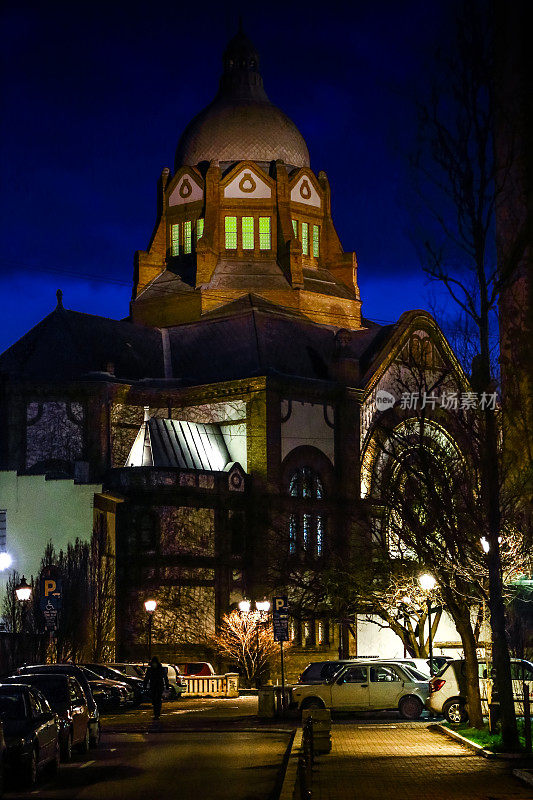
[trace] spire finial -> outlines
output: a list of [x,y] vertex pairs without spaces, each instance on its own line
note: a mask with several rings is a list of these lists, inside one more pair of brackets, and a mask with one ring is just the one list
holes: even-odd
[[57,303],[56,309],[63,309],[63,293],[61,289],[57,289],[56,293]]

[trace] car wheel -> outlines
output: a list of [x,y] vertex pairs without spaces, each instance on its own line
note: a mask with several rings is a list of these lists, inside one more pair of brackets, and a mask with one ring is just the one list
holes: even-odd
[[468,719],[468,715],[463,700],[457,699],[452,699],[446,702],[443,708],[443,713],[447,721],[451,724],[460,724],[466,722]]
[[318,698],[310,698],[303,701],[301,706],[301,710],[324,709],[325,705],[323,701]]
[[38,773],[38,755],[37,748],[33,747],[31,752],[28,766],[24,781],[26,788],[32,788],[37,783]]
[[83,753],[87,753],[89,749],[90,745],[90,734],[89,727],[87,727],[85,733],[84,739],[79,743],[78,748],[79,752]]
[[420,699],[414,696],[406,696],[401,699],[399,705],[399,710],[400,714],[404,719],[413,720],[419,719],[423,710],[423,705]]
[[73,745],[72,732],[69,732],[68,736],[62,747],[62,751],[61,755],[63,762],[67,763],[72,760],[72,751]]
[[91,748],[95,748],[99,746],[101,735],[101,727],[100,722],[98,722],[96,734],[95,732],[94,736],[90,736],[90,740],[89,743]]
[[170,686],[169,689],[169,693],[168,700],[171,701],[175,701],[177,698],[177,693],[176,689],[172,686]]
[[58,772],[60,767],[60,747],[59,742],[56,742],[56,746],[54,756],[52,761],[49,766],[49,771],[51,776],[55,776]]

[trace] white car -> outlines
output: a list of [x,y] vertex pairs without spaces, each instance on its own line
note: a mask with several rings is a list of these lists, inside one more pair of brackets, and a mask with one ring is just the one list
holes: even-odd
[[[456,659],[447,664],[438,674],[431,679],[429,684],[430,694],[426,705],[429,710],[436,714],[443,714],[448,722],[452,724],[458,724],[467,721],[468,717],[466,707],[467,699],[464,660]],[[516,715],[523,715],[522,694],[522,681],[524,677],[529,689],[530,696],[533,701],[533,663],[524,660],[511,659],[511,671]],[[483,714],[488,715],[488,699],[492,684],[493,670],[489,671],[487,662],[483,660],[478,662],[480,689]],[[492,699],[497,700],[493,694]]]
[[398,710],[405,719],[418,719],[423,711],[429,692],[428,680],[416,680],[412,674],[400,664],[390,661],[373,661],[365,662],[361,661],[346,666],[327,682],[310,685],[295,685],[292,689],[292,706],[302,710],[312,708],[328,708],[334,711]]

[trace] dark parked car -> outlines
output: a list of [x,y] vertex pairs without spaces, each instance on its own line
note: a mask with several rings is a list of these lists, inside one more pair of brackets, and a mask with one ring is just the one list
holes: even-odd
[[57,716],[59,721],[59,737],[62,761],[70,761],[72,757],[72,750],[74,746],[82,753],[87,752],[89,748],[89,713],[84,693],[78,681],[73,676],[57,674],[26,674],[6,679],[5,683],[21,683],[32,686],[42,693]]
[[93,672],[105,679],[124,683],[132,689],[134,694],[134,703],[137,705],[145,700],[149,699],[149,695],[144,688],[142,679],[133,677],[129,675],[125,675],[117,670],[104,664],[96,664],[91,663],[83,665],[88,668]]
[[7,770],[19,781],[29,788],[37,782],[39,771],[48,766],[55,772],[59,768],[60,754],[58,720],[43,694],[35,688],[22,684],[0,683],[0,717],[2,721],[6,746],[5,762]]
[[79,667],[73,664],[45,664],[43,665],[30,665],[21,667],[17,670],[17,674],[62,674],[69,675],[76,678],[82,689],[86,700],[89,713],[89,722],[90,746],[94,747],[98,746],[100,739],[100,714],[95,700],[92,694],[90,686],[84,673]]
[[5,741],[3,733],[3,726],[0,718],[0,797],[4,796],[3,795],[4,784],[5,762],[5,752],[6,748]]
[[108,710],[123,707],[127,704],[134,701],[134,693],[130,686],[121,681],[110,680],[102,677],[86,666],[80,666],[85,674],[89,683],[94,697],[100,710]]

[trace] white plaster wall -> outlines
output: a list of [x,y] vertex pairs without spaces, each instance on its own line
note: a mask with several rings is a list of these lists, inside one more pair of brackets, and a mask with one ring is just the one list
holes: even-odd
[[[292,401],[292,409],[289,419],[281,424],[281,439],[282,459],[296,447],[306,445],[315,447],[320,450],[334,463],[334,429],[327,424],[324,418],[324,405]],[[289,409],[289,400],[282,400],[281,407],[282,420],[287,414]],[[327,406],[328,419],[333,423],[334,411],[331,406]]]
[[10,569],[0,573],[0,608],[10,570],[16,570],[28,579],[37,574],[46,545],[50,539],[58,552],[77,538],[88,541],[92,531],[94,494],[101,491],[101,485],[91,484],[74,484],[73,480],[46,480],[44,476],[18,476],[15,471],[0,471],[0,509],[7,509],[7,552],[12,556],[13,562]]
[[[169,198],[169,206],[175,206],[193,202],[203,198],[203,189],[198,184],[191,174],[184,174],[179,180]],[[190,185],[191,191],[186,197],[182,197],[180,193],[183,184],[186,179]]]
[[[321,207],[321,199],[314,186],[311,179],[307,176],[303,175],[291,190],[291,201],[305,204],[317,207]],[[302,185],[305,181],[304,194],[302,197]],[[305,196],[305,195],[309,194],[309,196]]]
[[[383,658],[404,658],[404,650],[402,640],[388,627],[383,628],[371,621],[372,617],[360,615],[357,620],[357,654],[361,656],[377,656]],[[450,616],[445,612],[442,616],[434,640],[434,654],[455,657],[463,657],[462,648],[460,642],[460,637]],[[383,625],[382,621],[375,617],[378,622]],[[426,622],[426,637],[428,631]],[[484,639],[483,633],[480,639]],[[453,644],[457,646],[449,646]]]
[[[232,180],[224,190],[224,197],[229,198],[257,198],[266,199],[272,197],[272,191],[269,185],[250,169],[245,169]],[[241,189],[241,181],[245,187],[245,189]]]

